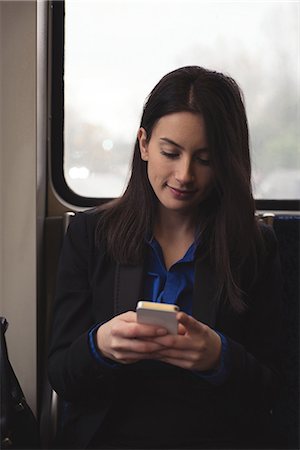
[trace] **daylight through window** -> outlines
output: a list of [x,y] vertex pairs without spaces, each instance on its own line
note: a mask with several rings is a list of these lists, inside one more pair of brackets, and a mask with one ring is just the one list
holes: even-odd
[[128,179],[130,162],[143,104],[150,90],[165,73],[184,65],[199,65],[227,73],[239,82],[245,96],[250,130],[253,167],[253,186],[256,198],[281,199],[294,199],[299,197],[300,190],[298,113],[297,109],[299,92],[299,3],[289,2],[205,2],[194,0],[120,0],[77,1],[66,0],[65,31],[65,124],[64,174],[69,187],[78,195],[92,197],[115,197],[121,194]]

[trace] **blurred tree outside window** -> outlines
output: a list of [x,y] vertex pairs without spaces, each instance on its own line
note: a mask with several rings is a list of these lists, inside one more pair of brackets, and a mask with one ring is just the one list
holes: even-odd
[[250,131],[253,173],[253,188],[256,199],[298,199],[300,191],[299,114],[299,2],[286,1],[244,2],[180,0],[65,0],[65,90],[64,171],[66,180],[71,190],[82,196],[105,198],[121,195],[128,180],[131,158],[144,102],[150,91],[164,74],[181,66],[198,65],[229,74],[238,82],[244,93]]

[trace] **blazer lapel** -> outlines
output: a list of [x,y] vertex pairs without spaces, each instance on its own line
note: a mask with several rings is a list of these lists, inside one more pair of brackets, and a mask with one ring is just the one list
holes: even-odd
[[[216,293],[217,286],[215,273],[208,264],[207,261],[201,261],[197,260],[195,266],[195,277],[192,312],[193,317],[211,327],[214,328],[216,321],[217,306]],[[119,264],[116,266],[114,288],[114,314],[116,315],[131,310],[135,310],[137,303],[141,298],[141,292],[143,276],[143,265],[123,265]]]
[[216,289],[217,291],[216,274],[209,265],[207,261],[203,261],[197,260],[195,266],[195,276],[193,300],[192,313],[193,317],[209,326],[213,329],[215,327],[217,310]]
[[124,265],[118,264],[116,268],[115,276],[114,295],[114,312],[116,315],[131,310],[135,310],[137,303],[140,299],[142,283],[143,273],[143,265]]

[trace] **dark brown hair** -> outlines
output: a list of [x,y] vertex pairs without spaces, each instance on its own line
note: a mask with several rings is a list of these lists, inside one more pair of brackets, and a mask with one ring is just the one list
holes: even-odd
[[[145,104],[140,124],[146,131],[149,142],[153,128],[159,119],[168,114],[185,111],[202,114],[205,122],[211,165],[215,175],[216,185],[209,197],[199,207],[199,224],[201,232],[201,255],[208,257],[217,271],[219,284],[218,297],[224,294],[236,312],[244,309],[241,288],[241,271],[247,258],[252,256],[255,260],[260,239],[259,231],[255,219],[255,207],[251,187],[251,170],[247,120],[241,92],[236,82],[228,76],[196,66],[188,66],[173,71],[163,77],[151,92]],[[113,259],[121,263],[134,264],[142,261],[145,247],[145,238],[153,229],[157,199],[149,182],[147,172],[147,163],[141,159],[138,140],[136,140],[132,163],[131,177],[122,197],[102,206],[96,234],[97,240],[105,239],[108,253]]]

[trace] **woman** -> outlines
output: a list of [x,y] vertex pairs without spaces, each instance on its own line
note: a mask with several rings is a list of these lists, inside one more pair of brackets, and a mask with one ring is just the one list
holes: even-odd
[[[256,221],[250,179],[251,174],[246,113],[238,86],[230,77],[195,66],[177,69],[163,77],[151,93],[145,105],[135,146],[130,181],[122,197],[97,209],[77,215],[70,225],[63,248],[58,278],[57,296],[49,361],[49,374],[52,385],[65,404],[62,443],[72,448],[264,448],[275,445],[270,439],[271,411],[280,382],[280,272],[275,238],[271,230]],[[140,299],[156,302],[175,303],[179,306],[177,335],[168,334],[163,327],[137,323],[135,308]]]

